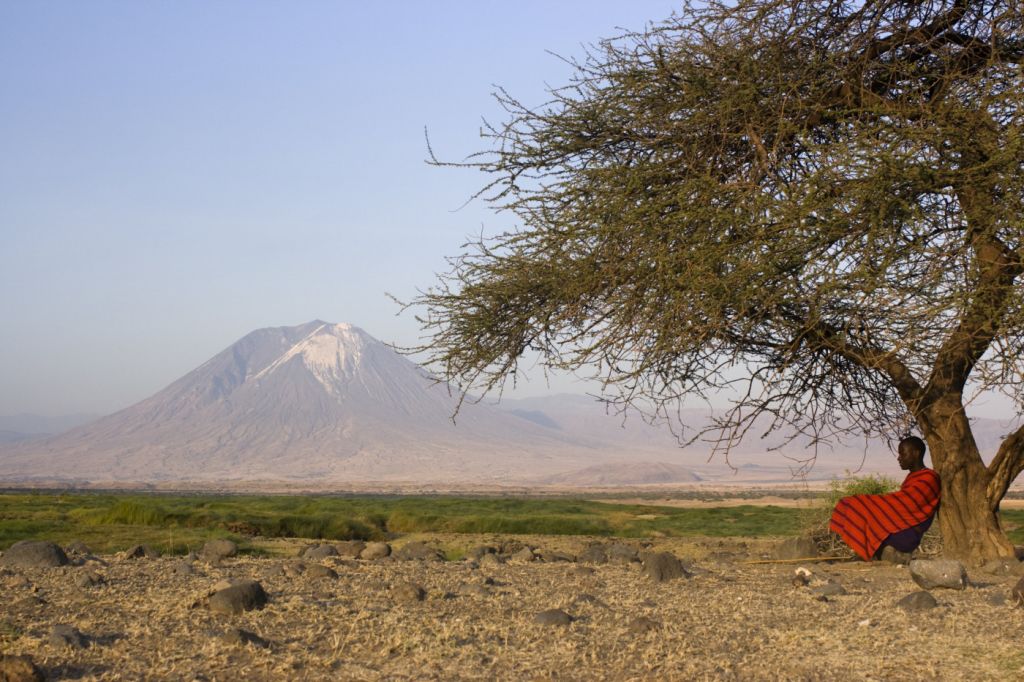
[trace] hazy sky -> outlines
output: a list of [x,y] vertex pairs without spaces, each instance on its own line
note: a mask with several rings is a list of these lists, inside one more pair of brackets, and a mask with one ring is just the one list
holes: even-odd
[[[356,323],[382,340],[411,343],[419,334],[414,320],[385,297],[387,291],[403,298],[430,284],[469,234],[508,228],[515,223],[477,203],[455,212],[482,183],[479,173],[427,167],[424,126],[438,154],[454,160],[481,148],[480,117],[501,118],[490,94],[497,83],[528,102],[542,102],[544,83],[563,84],[570,69],[545,51],[581,55],[581,45],[670,15],[676,2],[646,0],[371,2],[215,2],[90,2],[5,2],[0,10],[0,414],[111,412],[152,394],[257,327],[298,324],[315,318]],[[534,381],[528,392],[545,391]]]

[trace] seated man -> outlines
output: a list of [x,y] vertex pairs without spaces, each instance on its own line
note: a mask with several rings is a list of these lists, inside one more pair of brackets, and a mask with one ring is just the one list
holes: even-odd
[[852,550],[866,561],[877,558],[885,547],[892,547],[896,552],[910,553],[920,545],[921,538],[930,525],[939,505],[940,481],[936,472],[924,466],[925,444],[919,437],[907,437],[898,444],[898,461],[901,469],[909,471],[899,491],[880,495],[856,495],[843,498],[838,502],[831,518],[830,529],[837,533]]

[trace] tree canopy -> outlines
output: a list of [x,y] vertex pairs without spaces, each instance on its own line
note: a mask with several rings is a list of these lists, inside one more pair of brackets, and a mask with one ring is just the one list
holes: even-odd
[[[492,390],[514,375],[523,352],[535,349],[550,368],[594,370],[617,400],[668,409],[683,397],[707,395],[744,377],[734,407],[724,419],[721,444],[727,448],[759,418],[823,440],[849,431],[895,437],[914,425],[924,433],[954,510],[969,498],[991,516],[1010,483],[1024,467],[1024,430],[1011,434],[985,468],[964,413],[965,388],[999,389],[1024,406],[1024,302],[1019,280],[1024,268],[1024,14],[1019,0],[741,0],[694,4],[645,30],[602,41],[573,63],[575,76],[540,107],[529,107],[502,90],[497,95],[509,118],[483,130],[489,148],[463,162],[490,176],[479,196],[520,219],[522,227],[468,244],[439,282],[419,296],[431,365],[463,390]],[[1006,555],[1007,543],[989,518],[990,539],[959,553]]]

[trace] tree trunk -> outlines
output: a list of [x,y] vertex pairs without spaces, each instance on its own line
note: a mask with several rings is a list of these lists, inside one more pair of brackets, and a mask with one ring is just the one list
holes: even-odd
[[935,468],[941,479],[941,495],[938,521],[942,536],[945,555],[971,564],[980,564],[992,559],[1014,557],[1014,548],[1001,527],[998,511],[999,499],[991,500],[988,495],[988,486],[991,476],[983,462],[961,403],[960,395],[943,398],[935,404],[921,424]]

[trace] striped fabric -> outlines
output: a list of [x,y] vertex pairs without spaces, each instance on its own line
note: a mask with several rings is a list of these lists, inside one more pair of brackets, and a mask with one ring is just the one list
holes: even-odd
[[843,498],[838,502],[831,518],[830,526],[863,560],[870,560],[890,534],[914,527],[931,519],[938,507],[940,492],[940,481],[936,471],[925,468],[907,475],[899,491],[880,495],[857,495]]

